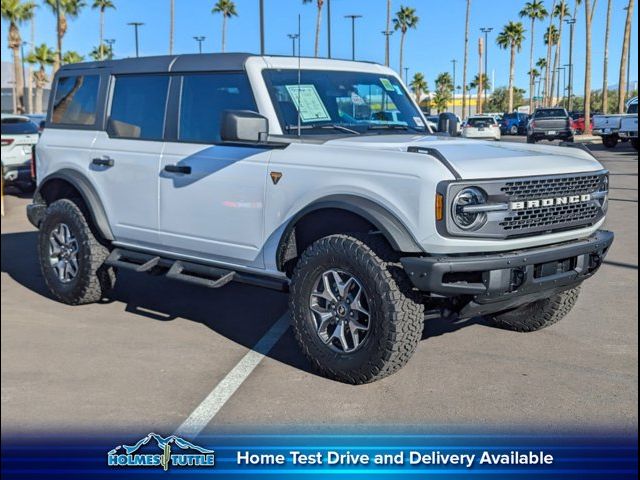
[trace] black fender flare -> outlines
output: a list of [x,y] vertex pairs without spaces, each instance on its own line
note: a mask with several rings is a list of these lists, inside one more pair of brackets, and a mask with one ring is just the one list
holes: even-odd
[[388,209],[373,201],[356,195],[338,194],[321,198],[314,201],[301,210],[290,219],[280,239],[277,251],[278,252],[277,265],[282,265],[282,256],[286,249],[286,244],[298,221],[308,214],[323,209],[338,209],[348,211],[361,217],[373,225],[387,240],[395,251],[406,253],[421,253],[423,250],[404,224],[392,213]]
[[70,184],[79,192],[89,212],[93,224],[102,238],[109,241],[113,241],[114,237],[104,207],[100,198],[90,181],[81,173],[72,169],[62,169],[45,177],[40,183],[34,195],[34,203],[39,201],[44,204],[44,198],[42,192],[52,180],[61,180]]

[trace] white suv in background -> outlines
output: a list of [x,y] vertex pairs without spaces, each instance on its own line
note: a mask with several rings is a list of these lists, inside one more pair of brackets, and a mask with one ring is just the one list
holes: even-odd
[[32,190],[34,186],[32,175],[32,161],[33,149],[39,138],[39,127],[27,117],[18,115],[2,114],[0,118],[0,133],[2,172],[5,185],[13,185],[23,190]]
[[470,116],[462,127],[462,137],[466,138],[481,139],[492,139],[497,141],[501,139],[501,134],[500,127],[494,117],[486,115]]
[[[588,151],[578,148],[472,141],[434,134],[400,78],[390,69],[377,64],[237,54],[210,54],[140,58],[62,66],[55,76],[46,126],[37,147],[38,189],[26,213],[39,232],[38,252],[44,280],[55,298],[72,305],[99,301],[113,287],[118,269],[159,274],[200,287],[218,288],[236,281],[290,292],[291,320],[302,351],[321,372],[332,378],[356,384],[374,381],[397,371],[408,361],[421,339],[426,314],[469,318],[484,314],[501,327],[521,331],[535,331],[561,320],[576,303],[582,282],[597,272],[613,240],[613,233],[602,230],[607,208],[608,173]],[[251,328],[251,319],[238,319],[243,328]]]

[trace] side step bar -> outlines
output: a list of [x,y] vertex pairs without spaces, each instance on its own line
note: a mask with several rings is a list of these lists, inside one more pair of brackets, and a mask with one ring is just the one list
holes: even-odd
[[157,256],[141,252],[117,248],[110,253],[105,261],[106,265],[133,271],[140,273],[153,271],[159,273],[163,273],[167,278],[209,288],[220,288],[233,281],[285,292],[288,291],[289,283],[287,279],[281,279],[225,269],[208,265]]

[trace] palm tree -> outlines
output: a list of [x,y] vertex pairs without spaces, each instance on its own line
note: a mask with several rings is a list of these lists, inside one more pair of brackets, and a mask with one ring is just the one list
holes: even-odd
[[529,90],[530,94],[529,105],[530,111],[533,111],[534,83],[534,78],[531,74],[534,69],[535,31],[535,22],[544,20],[548,16],[548,12],[546,9],[542,0],[533,0],[526,3],[525,7],[518,13],[521,18],[529,18],[531,23],[530,32],[530,39],[531,37],[529,70],[530,74]]
[[607,14],[606,18],[605,39],[604,47],[603,74],[602,104],[602,112],[607,115],[608,111],[608,75],[609,53],[610,28],[612,9],[612,0],[608,0]]
[[[59,0],[60,10],[60,14],[59,21],[57,25],[57,54],[53,66],[54,74],[59,67],[62,60],[62,42],[68,28],[68,18],[76,18],[79,14],[81,9],[86,5],[84,0]],[[58,0],[45,0],[45,4],[49,6],[53,12],[56,16],[56,5]]]
[[443,72],[437,76],[435,81],[436,91],[433,99],[436,108],[439,113],[446,109],[448,103],[451,98],[451,94],[453,90],[453,80],[449,72]]
[[471,4],[471,0],[467,0],[466,7],[465,27],[464,44],[463,76],[463,80],[462,83],[463,87],[462,92],[462,117],[464,118],[466,114],[467,100],[467,74],[468,54],[469,32],[469,27]]
[[[582,4],[582,0],[574,0],[574,9],[572,17],[573,21],[577,20],[578,12],[579,12],[579,8]],[[570,92],[568,106],[571,111],[573,102],[573,89],[571,83],[570,88]],[[570,52],[573,52],[574,44],[574,39],[571,35],[570,42]],[[571,71],[570,76],[570,81],[574,80],[573,79],[573,71]],[[571,65],[570,68],[573,69],[573,65]]]
[[320,42],[320,38],[322,19],[322,9],[324,4],[324,0],[303,0],[304,4],[316,2],[317,8],[316,28],[315,37],[315,44],[314,53],[315,57],[319,57]]
[[97,61],[104,60],[110,60],[114,58],[113,51],[113,47],[110,45],[104,44],[99,46],[94,47],[89,54],[92,59]]
[[8,39],[8,46],[12,51],[14,68],[15,98],[17,114],[26,112],[25,106],[24,89],[25,88],[20,50],[22,45],[22,40],[18,25],[29,20],[33,17],[36,6],[32,1],[23,2],[20,0],[1,0],[1,17],[9,22]]
[[[547,62],[546,58],[542,57],[540,57],[536,63],[536,68],[539,69],[541,78],[545,77],[547,66]],[[540,82],[538,86],[538,95],[536,96],[540,96]],[[543,100],[544,102],[544,97]]]
[[514,105],[514,87],[515,67],[516,53],[521,50],[522,44],[525,39],[525,30],[522,23],[510,21],[498,36],[496,41],[499,47],[503,49],[510,49],[510,68],[508,92],[509,94],[509,112],[513,111]]
[[593,0],[593,5],[590,0],[584,1],[585,7],[586,42],[585,49],[585,87],[584,95],[585,127],[585,131],[589,132],[591,128],[591,121],[590,117],[591,107],[591,78],[592,37],[592,28],[593,16],[597,2],[597,0]]
[[39,65],[39,70],[34,72],[33,76],[34,78],[36,88],[35,95],[35,102],[34,112],[39,113],[43,112],[43,91],[48,79],[46,72],[46,67],[54,63],[55,55],[55,51],[43,43],[39,46],[35,47],[26,60],[30,65]]
[[558,29],[553,23],[546,31],[544,35],[544,42],[547,47],[546,67],[545,74],[545,82],[544,89],[545,105],[550,106],[553,95],[550,84],[551,76],[551,57],[552,47],[556,45],[558,41]]
[[221,51],[224,53],[226,49],[226,37],[227,19],[238,15],[235,4],[232,0],[218,0],[212,10],[213,14],[219,13],[223,16],[222,37],[222,42]]
[[556,45],[553,70],[552,74],[551,91],[551,97],[553,97],[553,93],[556,89],[556,81],[560,83],[559,75],[559,71],[561,55],[562,39],[564,20],[569,14],[567,5],[565,1],[561,0],[556,6],[552,14],[555,17],[559,19],[558,38]]
[[62,59],[63,63],[64,64],[68,64],[79,63],[83,61],[84,61],[84,56],[80,55],[78,52],[74,51],[68,51],[66,52],[65,52]]
[[422,96],[426,94],[428,90],[428,86],[427,82],[423,73],[418,72],[414,76],[410,84],[410,87],[416,98],[416,103],[420,104],[421,100],[422,100]]
[[[549,15],[549,24],[546,30],[545,37],[544,35],[545,44],[547,47],[546,59],[546,63],[547,67],[545,71],[544,87],[544,91],[543,95],[545,99],[544,101],[544,105],[549,106],[548,98],[550,83],[550,72],[548,67],[551,63],[552,46],[555,44],[548,40],[553,39],[553,32],[557,30],[554,24],[554,19],[553,15]],[[557,0],[553,0],[551,11],[554,12]]]
[[469,87],[472,89],[476,89],[476,112],[481,113],[482,92],[486,87],[487,91],[491,89],[491,83],[485,72],[481,74],[476,74],[472,81],[470,82]]
[[104,60],[104,22],[105,12],[107,8],[115,9],[114,1],[108,0],[94,0],[92,7],[94,9],[99,9],[100,13],[99,36],[99,48],[100,56],[96,60]]
[[401,32],[400,50],[399,71],[401,75],[404,67],[404,44],[406,35],[409,29],[416,29],[420,18],[416,14],[416,9],[409,7],[401,6],[399,11],[396,13],[396,17],[393,20],[394,26],[394,30]]
[[627,13],[624,34],[624,38],[620,65],[619,80],[618,103],[618,113],[624,113],[625,109],[625,105],[627,82],[630,79],[627,79],[626,71],[630,47],[631,33],[631,24],[633,16],[634,6],[635,0],[629,0],[629,3],[627,7]]

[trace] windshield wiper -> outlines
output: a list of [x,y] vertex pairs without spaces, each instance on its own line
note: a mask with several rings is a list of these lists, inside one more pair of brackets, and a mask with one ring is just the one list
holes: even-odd
[[300,130],[323,129],[332,129],[355,135],[361,135],[361,133],[357,131],[344,126],[339,124],[313,124],[309,125],[300,125],[302,126],[294,125],[287,125],[286,129],[289,132]]
[[427,128],[420,128],[407,125],[382,124],[376,124],[374,125],[369,125],[368,130],[411,130],[415,132],[424,133],[428,133]]

